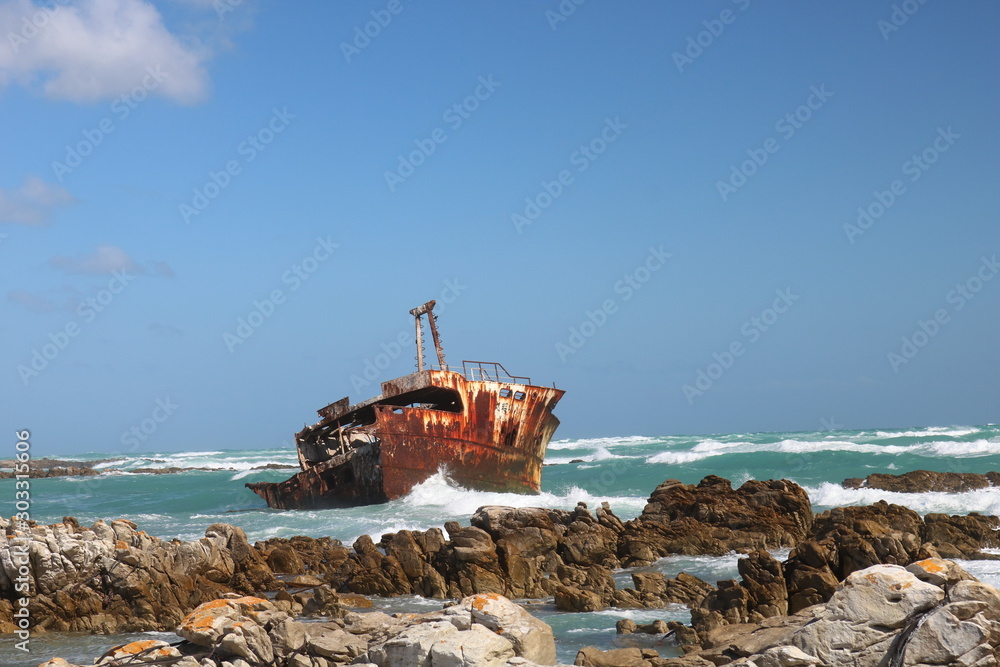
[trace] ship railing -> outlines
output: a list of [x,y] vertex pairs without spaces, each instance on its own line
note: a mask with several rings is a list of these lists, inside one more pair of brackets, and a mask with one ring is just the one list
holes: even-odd
[[[468,381],[486,381],[503,383],[522,384],[531,385],[530,377],[512,375],[499,363],[495,362],[475,361],[463,360],[461,373]],[[459,372],[457,368],[449,368],[445,370]]]

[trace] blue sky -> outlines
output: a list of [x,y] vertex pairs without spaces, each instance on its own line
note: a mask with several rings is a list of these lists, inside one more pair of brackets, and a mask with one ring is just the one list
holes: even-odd
[[291,435],[323,405],[348,394],[356,401],[377,393],[377,381],[405,374],[413,367],[410,308],[436,297],[447,360],[497,359],[512,372],[566,388],[558,437],[973,424],[997,421],[1000,300],[997,166],[1000,8],[995,2],[581,2],[486,3],[73,0],[43,5],[3,0],[0,9],[0,277],[1,423],[6,433],[28,427],[37,454],[290,446]]

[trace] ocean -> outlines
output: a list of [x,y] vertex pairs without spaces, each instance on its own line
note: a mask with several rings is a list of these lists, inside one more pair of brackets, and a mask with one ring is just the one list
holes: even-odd
[[[458,487],[441,471],[404,498],[384,505],[350,509],[309,511],[273,511],[243,485],[248,482],[284,480],[290,470],[254,469],[270,464],[298,465],[294,450],[258,449],[133,453],[108,452],[58,458],[76,460],[120,459],[98,465],[104,474],[94,477],[67,477],[33,480],[31,515],[39,523],[53,523],[74,515],[83,526],[104,519],[128,518],[150,534],[165,538],[199,539],[208,525],[223,521],[243,528],[251,542],[272,537],[330,536],[350,545],[358,535],[369,534],[377,542],[381,534],[405,529],[424,530],[454,519],[467,526],[470,515],[482,505],[536,506],[571,509],[581,500],[593,509],[605,500],[623,521],[639,515],[653,489],[666,478],[694,484],[710,473],[730,479],[735,487],[750,479],[791,479],[805,488],[817,513],[835,506],[867,504],[883,499],[921,512],[1000,514],[1000,487],[961,493],[900,494],[868,489],[848,490],[839,485],[845,479],[880,472],[897,474],[917,469],[980,473],[1000,469],[1000,425],[919,427],[900,429],[671,436],[630,436],[552,441],[547,454],[542,493],[532,496],[472,491]],[[532,601],[526,606],[555,629],[560,660],[572,664],[577,650],[589,644],[601,647],[652,646],[665,656],[674,655],[670,642],[658,646],[655,636],[615,636],[615,622],[626,617],[643,623],[658,619],[688,621],[685,606],[648,610],[610,610],[584,614],[558,613],[549,601]],[[91,636],[33,635],[30,656],[13,649],[13,641],[0,641],[0,665],[36,665],[56,655],[86,664],[112,646],[143,636],[174,640],[169,632],[138,635]],[[737,577],[737,554],[720,557],[667,557],[651,567],[673,577],[682,570],[711,582]],[[424,611],[440,608],[441,602],[408,597],[374,601],[386,611]],[[1000,587],[1000,561],[961,562],[980,579]],[[175,467],[206,468],[171,474],[125,474],[132,469]],[[0,493],[13,499],[13,481],[0,480]],[[632,585],[628,570],[615,574],[619,587]]]

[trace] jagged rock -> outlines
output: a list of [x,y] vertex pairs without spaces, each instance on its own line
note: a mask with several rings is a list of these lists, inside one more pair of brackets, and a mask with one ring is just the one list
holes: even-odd
[[625,566],[650,564],[658,558],[671,553],[721,555],[734,550],[767,549],[793,546],[804,538],[812,523],[813,515],[808,497],[801,487],[787,480],[749,481],[734,491],[728,480],[715,476],[708,476],[697,485],[685,485],[676,480],[667,480],[654,491],[640,517],[626,523],[619,537],[618,554]]
[[585,647],[577,653],[574,664],[586,667],[654,667],[650,659],[659,659],[659,654],[653,649],[626,648],[605,651],[592,647]]
[[753,551],[748,557],[738,560],[738,570],[742,577],[740,583],[730,580],[719,581],[717,589],[713,590],[691,607],[692,626],[705,643],[712,644],[708,636],[720,627],[730,625],[755,625],[767,618],[784,616],[788,610],[786,586],[781,565],[767,551]]
[[750,622],[758,622],[763,618],[786,615],[788,611],[788,594],[782,565],[766,551],[760,550],[750,553],[748,557],[738,560],[738,570],[742,578],[742,586],[747,590],[749,597],[747,608],[747,617]]
[[557,569],[556,577],[559,583],[554,592],[554,601],[557,608],[564,611],[587,612],[600,610],[616,602],[616,593],[614,580],[611,571],[599,565],[593,565],[585,569],[577,566],[563,565]]
[[924,470],[917,470],[897,475],[881,473],[874,473],[862,479],[856,478],[848,479],[841,483],[844,488],[873,488],[892,492],[911,493],[939,492],[958,493],[1000,485],[1000,472],[989,472],[984,474],[972,473],[940,472]]
[[977,513],[970,513],[969,515],[953,516],[941,514],[929,514],[924,517],[924,529],[922,533],[922,540],[934,546],[940,556],[944,558],[989,559],[999,559],[998,555],[981,553],[982,548],[1000,548],[1000,516],[984,516]]
[[[230,593],[247,593],[275,589],[278,585],[264,559],[247,543],[243,530],[220,523],[207,528],[205,538],[193,542],[163,541],[139,530],[131,520],[98,521],[89,528],[82,528],[70,516],[65,523],[34,527],[22,535],[0,533],[0,597],[9,600],[21,596],[13,588],[19,565],[15,560],[16,542],[26,542],[30,560],[31,621],[34,633],[48,630],[110,633],[172,630],[183,616],[202,602]],[[8,627],[12,608],[0,602],[0,627]]]
[[924,541],[922,537],[923,522],[920,516],[908,508],[880,501],[870,506],[835,508],[816,517],[809,539],[795,548],[784,565],[789,593],[789,611],[793,613],[809,605],[827,600],[832,593],[831,586],[844,579],[853,572],[878,564],[892,564],[905,565],[915,560]]
[[337,573],[348,559],[351,551],[339,542],[328,537],[316,538],[300,536],[290,538],[275,538],[255,543],[254,547],[271,566],[274,571],[289,574],[312,574],[318,576]]

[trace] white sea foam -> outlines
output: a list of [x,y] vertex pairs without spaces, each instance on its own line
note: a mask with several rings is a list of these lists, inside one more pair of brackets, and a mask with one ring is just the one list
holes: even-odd
[[815,508],[826,508],[842,506],[872,504],[880,500],[884,500],[890,503],[905,506],[921,514],[934,513],[957,514],[967,514],[974,511],[989,515],[1000,514],[1000,488],[987,488],[959,493],[929,492],[925,493],[905,493],[891,492],[872,488],[846,489],[838,484],[825,482],[815,487],[804,486]]
[[876,431],[874,437],[882,438],[886,439],[908,437],[912,438],[933,437],[961,437],[979,432],[979,428],[969,427],[930,427],[918,430],[896,431]]
[[466,518],[484,505],[495,505],[519,507],[541,507],[563,509],[573,509],[579,500],[585,502],[593,509],[606,500],[618,516],[637,515],[646,504],[647,497],[620,497],[595,495],[576,486],[559,495],[547,492],[532,495],[468,490],[458,485],[447,477],[444,472],[439,472],[417,486],[400,502],[412,509],[432,508],[440,515],[449,515],[448,518]]
[[593,451],[593,453],[569,457],[548,457],[544,460],[546,464],[567,464],[576,461],[592,462],[612,459],[631,458],[642,458],[638,456],[631,456],[615,454],[606,448],[602,446]]
[[727,454],[741,454],[763,452],[801,454],[831,451],[897,455],[908,454],[933,458],[972,458],[1000,454],[1000,443],[982,439],[969,442],[951,441],[936,441],[903,445],[888,445],[852,442],[848,440],[823,440],[819,441],[787,439],[769,443],[738,442],[725,443],[707,438],[688,450],[666,451],[647,458],[647,463],[685,464]]
[[622,436],[620,437],[612,437],[581,439],[566,439],[553,441],[549,443],[548,448],[552,450],[575,449],[592,449],[598,447],[603,447],[626,446],[651,443],[665,439],[645,436]]

